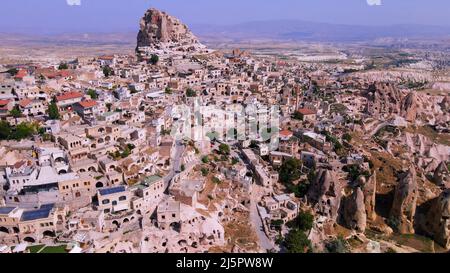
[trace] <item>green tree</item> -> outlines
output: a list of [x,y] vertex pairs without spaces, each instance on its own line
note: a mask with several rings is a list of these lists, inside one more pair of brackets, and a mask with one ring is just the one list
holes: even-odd
[[220,154],[225,155],[229,155],[230,153],[230,149],[229,145],[223,143],[219,145],[219,150]]
[[285,160],[281,166],[279,173],[279,181],[285,184],[290,184],[294,181],[300,178],[301,173],[300,171],[301,165],[301,161],[298,159],[294,158],[290,158],[290,159]]
[[232,160],[231,164],[234,165],[238,163],[239,161],[239,159],[235,157],[233,157]]
[[110,66],[104,66],[103,69],[104,76],[107,78],[110,76],[114,75],[114,72]]
[[121,154],[119,155],[123,158],[126,158],[130,155],[132,151],[131,150],[129,147],[130,146],[126,146],[123,150]]
[[350,134],[346,133],[343,135],[343,139],[348,142],[351,142],[352,138],[352,136]]
[[209,173],[209,170],[207,168],[203,168],[201,169],[202,175],[202,176],[206,177]]
[[22,112],[17,104],[10,112],[10,115],[14,117],[14,118],[18,118],[18,117],[22,116]]
[[155,54],[152,54],[150,59],[150,63],[153,65],[156,65],[159,61],[159,56]]
[[209,163],[209,158],[206,156],[205,155],[202,159],[202,162],[206,164]]
[[60,115],[59,110],[57,106],[55,101],[52,101],[49,105],[48,110],[48,114],[50,119],[52,120],[56,120],[60,119]]
[[11,135],[12,129],[11,125],[6,121],[0,121],[0,140],[5,140],[9,139]]
[[348,247],[347,242],[341,236],[337,238],[337,239],[329,241],[325,243],[325,249],[330,253],[349,253],[350,251]]
[[58,68],[58,70],[67,70],[68,68],[68,64],[63,62],[61,63],[60,64]]
[[186,90],[186,96],[189,97],[196,97],[197,95],[195,91],[193,89],[189,88]]
[[30,137],[37,132],[37,130],[36,126],[30,123],[26,122],[21,122],[23,123],[18,124],[12,132],[11,138],[17,140],[21,140]]
[[270,222],[271,227],[278,231],[281,231],[282,227],[284,223],[283,220],[279,219],[280,220],[271,220],[271,224]]
[[18,69],[14,68],[12,68],[6,71],[6,73],[10,74],[12,76],[13,76],[17,75],[18,71]]
[[214,176],[213,178],[212,176],[212,182],[216,184],[220,184],[221,182],[222,181],[218,178]]
[[96,91],[92,89],[89,89],[87,92],[87,94],[92,98],[90,99],[96,100],[98,97],[98,95]]
[[299,229],[299,230],[307,232],[308,231],[312,229],[314,220],[314,216],[311,213],[307,212],[300,212],[296,219],[288,223],[289,228],[290,227]]
[[173,93],[172,89],[168,87],[165,88],[165,93],[170,95],[171,94]]
[[312,252],[312,248],[311,241],[309,240],[304,232],[298,229],[292,229],[287,235],[285,239],[285,244],[286,248],[289,253],[307,253]]

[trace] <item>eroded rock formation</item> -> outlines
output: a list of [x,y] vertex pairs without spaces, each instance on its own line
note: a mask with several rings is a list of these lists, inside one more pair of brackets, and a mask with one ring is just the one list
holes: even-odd
[[393,204],[390,215],[392,221],[394,221],[398,232],[402,234],[410,234],[414,233],[414,218],[415,214],[418,195],[418,189],[416,173],[414,166],[409,169],[403,176],[396,187],[395,192]]
[[364,195],[364,201],[367,218],[367,220],[374,221],[376,218],[375,206],[376,202],[376,190],[377,186],[376,177],[376,172],[374,172],[374,174],[367,179],[363,176],[362,175],[359,179],[358,177],[358,183],[362,190]]
[[152,8],[147,11],[140,22],[140,30],[137,39],[137,47],[145,47],[154,46],[163,43],[188,44],[194,44],[198,43],[198,39],[192,33],[180,20],[167,14],[167,13]]
[[370,85],[367,91],[363,95],[367,98],[368,102],[366,109],[368,113],[373,115],[388,114],[400,114],[401,110],[402,96],[401,92],[391,83],[375,83]]
[[407,121],[411,122],[415,122],[417,116],[418,106],[417,97],[415,92],[411,92],[404,98],[401,109],[401,114]]
[[425,226],[426,230],[434,239],[437,242],[447,249],[450,249],[450,189],[447,189],[441,193],[439,197],[431,201],[432,203],[426,217],[426,224]]
[[325,169],[320,169],[317,174],[308,192],[308,199],[314,206],[315,210],[318,214],[326,217],[334,221],[336,221],[341,200],[342,193],[341,192],[342,189],[340,184],[335,173],[332,171]]
[[449,179],[449,171],[446,162],[442,161],[435,170],[433,176],[433,182],[438,186],[444,186],[448,183]]
[[360,187],[357,187],[350,196],[345,199],[343,209],[343,218],[345,225],[349,228],[360,232],[364,232],[366,228],[366,222],[367,218],[365,205],[364,194]]

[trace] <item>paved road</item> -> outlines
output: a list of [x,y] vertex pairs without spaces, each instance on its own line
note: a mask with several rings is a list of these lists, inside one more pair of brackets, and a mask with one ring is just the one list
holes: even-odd
[[175,150],[176,151],[172,153],[171,161],[172,165],[171,169],[168,174],[164,177],[164,181],[166,190],[169,188],[171,180],[177,173],[177,171],[180,171],[181,167],[181,158],[185,148],[181,141],[176,141]]
[[252,224],[256,230],[259,241],[260,246],[265,250],[269,250],[275,248],[271,240],[268,238],[263,229],[263,225],[261,217],[259,215],[257,207],[257,200],[261,200],[261,195],[257,185],[253,185],[252,196],[251,194],[250,215],[250,219],[252,223]]

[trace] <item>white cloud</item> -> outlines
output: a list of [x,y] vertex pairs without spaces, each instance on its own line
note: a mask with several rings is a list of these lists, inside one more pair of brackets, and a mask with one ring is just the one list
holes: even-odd
[[81,4],[81,0],[66,0],[67,5],[72,6],[80,6]]
[[380,0],[366,0],[368,5],[373,6],[378,6],[382,5],[382,1]]

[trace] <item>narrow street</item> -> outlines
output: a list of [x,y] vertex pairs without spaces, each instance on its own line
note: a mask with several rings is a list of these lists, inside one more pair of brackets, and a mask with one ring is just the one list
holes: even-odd
[[251,194],[250,215],[250,219],[252,224],[256,231],[259,241],[260,246],[265,250],[269,250],[275,248],[271,240],[268,238],[263,229],[263,225],[261,217],[259,215],[257,207],[258,200],[260,200],[262,196],[258,185],[253,185],[252,196]]
[[166,190],[169,188],[171,180],[181,168],[181,158],[185,148],[181,141],[176,141],[175,151],[173,153],[172,151],[172,156],[171,160],[173,163],[170,172],[164,177],[164,181]]

